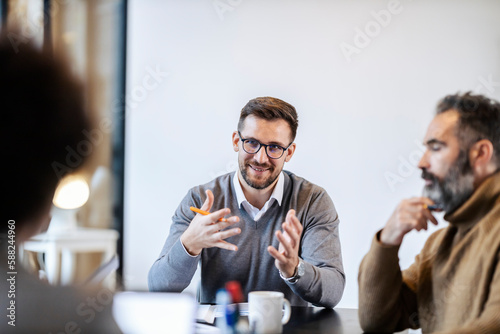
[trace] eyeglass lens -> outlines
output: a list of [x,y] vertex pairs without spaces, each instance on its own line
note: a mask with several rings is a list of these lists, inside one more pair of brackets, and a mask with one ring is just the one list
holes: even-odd
[[267,155],[272,158],[276,159],[281,157],[283,153],[283,148],[277,145],[265,145],[255,140],[245,140],[243,144],[243,147],[247,153],[252,154],[254,154],[258,152],[262,145],[263,146],[264,146],[266,150]]

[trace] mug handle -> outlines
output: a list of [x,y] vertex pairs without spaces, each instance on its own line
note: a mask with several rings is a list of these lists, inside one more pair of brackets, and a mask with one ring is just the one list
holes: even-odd
[[285,298],[283,300],[284,308],[284,312],[281,323],[284,324],[288,323],[289,320],[291,315],[291,305],[289,301]]

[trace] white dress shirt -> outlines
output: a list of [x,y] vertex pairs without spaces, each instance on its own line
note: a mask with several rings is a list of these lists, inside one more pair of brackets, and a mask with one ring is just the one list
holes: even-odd
[[238,172],[235,172],[233,180],[233,183],[237,198],[237,201],[240,208],[243,207],[248,214],[257,222],[271,206],[276,200],[280,206],[282,201],[284,188],[284,178],[281,171],[278,177],[278,181],[269,199],[260,210],[249,203],[246,198],[243,192],[238,176]]

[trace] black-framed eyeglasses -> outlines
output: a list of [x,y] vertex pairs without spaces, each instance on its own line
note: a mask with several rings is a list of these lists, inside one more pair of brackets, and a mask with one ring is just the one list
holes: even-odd
[[244,139],[241,135],[240,131],[238,129],[238,134],[242,142],[242,146],[244,151],[249,154],[254,154],[258,153],[262,146],[264,145],[267,156],[272,159],[277,159],[281,158],[284,152],[289,148],[293,141],[289,144],[286,148],[276,144],[271,144],[269,145],[263,144],[258,141],[254,139]]

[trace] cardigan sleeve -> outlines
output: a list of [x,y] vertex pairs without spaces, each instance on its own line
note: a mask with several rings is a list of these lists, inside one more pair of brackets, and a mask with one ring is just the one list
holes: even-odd
[[189,206],[194,206],[199,207],[200,203],[199,196],[194,196],[195,192],[190,190],[178,207],[174,215],[169,234],[162,250],[158,258],[151,267],[148,277],[148,284],[150,291],[173,292],[182,292],[190,283],[196,271],[200,256],[190,256],[180,241],[180,237],[188,227],[190,222],[194,217],[194,213],[189,210]]
[[337,212],[331,199],[325,191],[321,190],[311,200],[307,206],[307,210],[301,210],[302,214],[298,218],[305,227],[300,242],[299,256],[303,259],[305,266],[305,274],[295,284],[287,283],[292,291],[306,301],[318,306],[332,308],[336,306],[340,300],[344,291],[345,283],[339,234],[339,220]]

